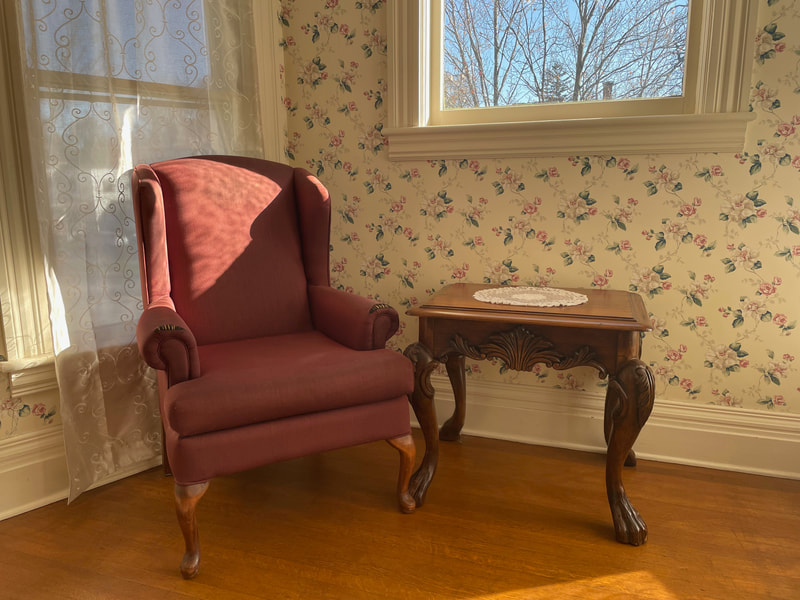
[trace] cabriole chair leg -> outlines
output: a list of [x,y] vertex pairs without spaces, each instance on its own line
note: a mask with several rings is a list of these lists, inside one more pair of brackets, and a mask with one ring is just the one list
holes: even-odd
[[190,579],[198,575],[200,563],[200,551],[198,529],[195,507],[208,488],[208,482],[201,483],[184,486],[176,483],[174,487],[177,517],[185,540],[185,552],[180,567],[181,572],[184,579]]
[[388,443],[399,451],[401,460],[397,490],[399,507],[402,513],[409,514],[415,512],[416,504],[414,498],[409,492],[409,483],[412,473],[415,461],[416,453],[416,447],[412,436],[409,432],[407,435],[387,440]]

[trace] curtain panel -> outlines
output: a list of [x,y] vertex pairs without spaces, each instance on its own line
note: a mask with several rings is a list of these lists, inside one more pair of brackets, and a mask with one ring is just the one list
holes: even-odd
[[233,154],[262,157],[252,9],[250,0],[19,0],[18,24],[23,50],[24,91],[41,240],[45,262],[70,485],[70,501],[89,488],[152,465],[162,450],[155,374],[140,360],[135,342],[135,325],[142,310],[134,219],[130,194],[130,171],[135,164],[197,154]]

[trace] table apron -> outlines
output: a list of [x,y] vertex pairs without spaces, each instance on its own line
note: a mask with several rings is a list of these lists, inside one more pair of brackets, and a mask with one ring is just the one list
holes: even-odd
[[574,327],[508,324],[458,319],[420,318],[419,341],[431,350],[432,357],[444,362],[449,354],[461,354],[473,360],[499,358],[512,370],[530,370],[537,363],[551,364],[554,368],[563,369],[579,366],[595,367],[603,378],[606,373],[614,375],[620,366],[632,358],[641,358],[641,334],[636,331],[620,331]]

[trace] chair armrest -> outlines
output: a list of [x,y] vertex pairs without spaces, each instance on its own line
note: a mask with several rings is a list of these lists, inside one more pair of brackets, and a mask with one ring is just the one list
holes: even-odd
[[329,337],[344,345],[357,350],[368,350],[384,348],[387,341],[399,328],[399,315],[391,306],[326,286],[310,285],[309,290],[309,297],[312,319],[314,327]]
[[137,324],[137,341],[140,353],[147,364],[155,369],[166,371],[169,386],[200,376],[199,357],[195,338],[186,324],[172,307],[157,303],[146,308]]

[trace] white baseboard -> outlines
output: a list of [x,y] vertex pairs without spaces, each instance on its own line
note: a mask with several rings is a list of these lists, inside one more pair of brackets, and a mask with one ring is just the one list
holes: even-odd
[[[634,447],[638,456],[645,459],[787,478],[800,479],[800,415],[675,402],[656,398],[654,409]],[[555,389],[535,386],[474,381],[467,379],[467,414],[463,434],[595,452],[604,452],[603,423],[604,394]],[[432,376],[432,382],[436,390],[435,405],[440,424],[452,414],[454,403],[452,390],[446,376]]]
[[63,433],[61,426],[47,428],[39,432],[17,436],[9,439],[0,444],[0,520],[38,508],[67,497],[69,481],[66,464]]
[[[656,399],[653,412],[635,445],[637,456],[646,459],[787,478],[800,479],[800,415],[681,403]],[[467,418],[463,432],[470,435],[595,452],[604,452],[603,425],[604,394],[556,389],[526,385],[482,382],[469,380],[467,384]],[[52,427],[36,433],[17,436],[0,443],[0,521],[68,497],[68,477],[61,427]],[[440,423],[452,414],[454,403],[452,391],[447,377],[435,376],[431,380],[436,389],[436,408]],[[92,487],[106,484],[160,464],[160,456],[115,473]]]
[[[54,426],[38,432],[14,437],[0,443],[0,521],[66,498],[69,494],[69,477],[67,469],[63,432],[61,426]],[[161,464],[161,456],[116,472],[104,479],[93,484],[89,489],[93,489]]]

